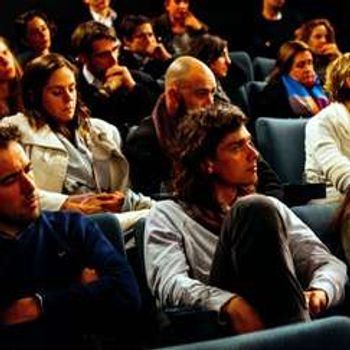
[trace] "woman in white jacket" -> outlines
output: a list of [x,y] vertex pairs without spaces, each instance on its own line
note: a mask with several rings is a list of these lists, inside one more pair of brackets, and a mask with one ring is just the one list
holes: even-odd
[[128,188],[128,180],[129,170],[128,163],[120,149],[120,138],[118,130],[113,126],[101,120],[89,118],[89,113],[78,98],[76,83],[76,68],[62,56],[57,54],[48,54],[34,60],[27,65],[23,78],[23,97],[26,113],[5,118],[3,122],[17,125],[22,133],[22,142],[27,151],[32,163],[36,182],[41,190],[41,202],[43,209],[55,210],[68,209],[90,214],[101,212],[129,212],[119,216],[122,225],[125,229],[139,217],[145,214],[145,209],[149,209],[152,204],[152,199],[135,193]]

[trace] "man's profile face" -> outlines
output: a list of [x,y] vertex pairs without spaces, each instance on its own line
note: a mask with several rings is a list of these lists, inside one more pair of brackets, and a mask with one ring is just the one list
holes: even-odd
[[216,180],[221,186],[229,186],[227,187],[255,185],[257,181],[257,166],[258,152],[252,142],[251,136],[245,126],[241,126],[237,131],[229,133],[223,138],[217,147],[215,157],[211,161]]
[[188,78],[182,85],[179,89],[181,95],[185,103],[187,110],[191,110],[199,108],[204,108],[209,106],[214,103],[214,96],[216,89],[216,84],[215,79],[213,75],[206,74],[202,71],[194,71],[189,74]]
[[40,214],[40,209],[37,190],[34,181],[31,165],[22,147],[19,143],[11,141],[7,148],[0,148],[0,230],[10,234],[16,233],[25,228],[27,224],[36,219]]

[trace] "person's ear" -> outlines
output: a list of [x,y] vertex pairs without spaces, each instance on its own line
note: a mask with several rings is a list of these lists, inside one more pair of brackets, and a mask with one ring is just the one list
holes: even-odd
[[166,93],[166,103],[167,111],[169,115],[175,115],[177,112],[179,108],[179,106],[180,96],[178,90],[174,88],[169,88]]
[[214,164],[212,160],[208,159],[206,159],[202,164],[202,169],[206,174],[210,175],[214,173]]
[[347,77],[346,80],[345,85],[347,86],[345,86],[348,90],[350,87],[350,77]]

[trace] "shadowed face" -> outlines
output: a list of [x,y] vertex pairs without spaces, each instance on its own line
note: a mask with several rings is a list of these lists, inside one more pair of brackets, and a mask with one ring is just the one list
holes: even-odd
[[14,58],[11,52],[7,46],[4,42],[0,41],[0,81],[6,81],[14,79],[16,75],[16,70],[15,65]]
[[40,214],[40,210],[37,190],[34,181],[32,169],[31,165],[21,145],[16,142],[11,142],[6,149],[0,149],[0,230],[9,233],[16,233],[24,228],[30,222],[36,219]]
[[213,169],[212,174],[215,175],[216,182],[221,185],[230,187],[254,185],[257,181],[257,166],[258,152],[252,143],[251,136],[245,126],[241,126],[237,131],[227,134],[221,141],[217,147],[215,157],[210,160]]
[[74,118],[77,101],[77,94],[75,77],[73,72],[67,67],[62,67],[53,72],[51,76],[43,90],[42,97],[42,101],[43,107],[49,116],[55,120],[59,124],[65,124]]
[[50,30],[46,22],[40,17],[33,17],[27,24],[27,35],[26,40],[29,46],[36,52],[40,53],[46,50],[49,50],[51,46],[51,35]]
[[307,87],[312,87],[315,82],[316,76],[313,64],[313,57],[311,51],[303,51],[296,54],[289,74],[292,78],[299,82]]

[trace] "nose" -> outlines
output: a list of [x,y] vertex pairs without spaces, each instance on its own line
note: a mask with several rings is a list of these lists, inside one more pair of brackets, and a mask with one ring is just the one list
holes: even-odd
[[0,54],[0,64],[6,66],[9,64],[9,58],[2,54]]
[[65,90],[63,96],[65,102],[69,102],[73,100],[74,99],[75,91],[76,90],[69,91],[71,90]]
[[249,143],[247,146],[248,148],[248,152],[250,157],[255,160],[258,159],[259,155],[259,151],[258,151],[253,143]]
[[34,178],[32,172],[28,173],[23,173],[21,179],[21,188],[24,194],[26,195],[30,195],[34,193],[36,188],[35,181],[34,183]]

